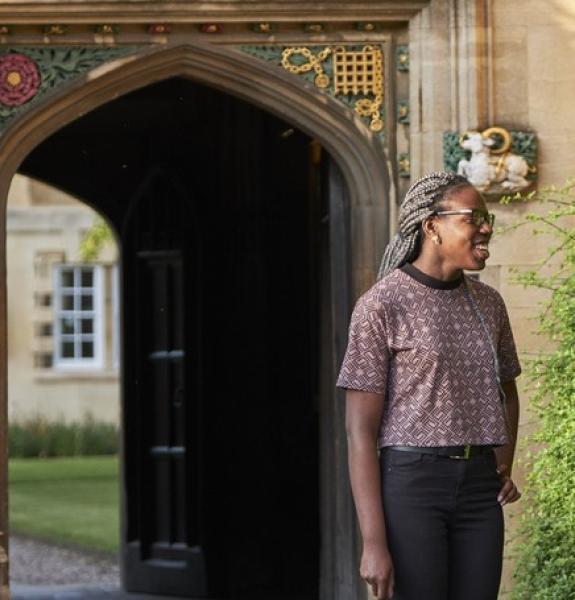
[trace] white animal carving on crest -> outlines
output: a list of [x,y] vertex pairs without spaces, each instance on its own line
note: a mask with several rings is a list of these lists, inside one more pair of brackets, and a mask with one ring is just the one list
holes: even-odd
[[[460,141],[462,148],[471,152],[471,158],[459,160],[457,174],[464,175],[479,191],[499,191],[495,188],[500,188],[504,191],[513,192],[519,191],[529,186],[530,182],[525,178],[529,172],[529,166],[523,157],[510,152],[511,142],[511,135],[506,129],[499,127],[492,127],[482,132],[470,131],[462,135]],[[499,148],[492,148],[498,144],[496,136],[502,138],[503,142]]]

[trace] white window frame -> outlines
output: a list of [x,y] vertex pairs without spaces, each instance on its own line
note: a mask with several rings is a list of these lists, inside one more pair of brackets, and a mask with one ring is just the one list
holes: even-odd
[[[104,369],[104,339],[105,333],[104,312],[105,308],[104,297],[104,281],[102,265],[86,264],[63,264],[54,266],[53,279],[54,298],[53,307],[53,316],[54,324],[53,337],[54,343],[53,368],[59,370],[93,370]],[[94,356],[89,358],[76,357],[72,358],[61,357],[61,347],[63,334],[61,328],[61,317],[68,316],[75,318],[87,315],[92,316],[93,320],[93,336]],[[75,298],[81,294],[81,287],[77,285],[80,269],[89,269],[93,271],[92,287],[87,289],[93,290],[93,307],[92,311],[72,310],[63,310],[62,305],[62,298],[64,291],[71,291]],[[61,275],[63,271],[74,270],[74,288],[64,288],[61,284]],[[81,342],[81,333],[68,334],[73,335],[75,344]]]
[[112,341],[113,349],[112,364],[115,369],[120,369],[120,356],[121,352],[120,348],[121,334],[120,328],[121,324],[120,315],[120,270],[118,264],[113,264],[111,273],[112,283],[112,292],[111,296],[112,308]]

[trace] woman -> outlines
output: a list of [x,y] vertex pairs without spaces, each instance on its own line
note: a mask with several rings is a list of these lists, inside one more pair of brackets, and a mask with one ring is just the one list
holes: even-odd
[[480,195],[464,177],[440,171],[419,179],[409,190],[400,208],[399,233],[385,251],[379,281],[358,301],[352,317],[348,347],[337,384],[346,389],[346,420],[351,484],[363,540],[360,571],[377,600],[496,600],[500,583],[503,542],[502,506],[521,497],[511,477],[519,411],[515,379],[521,371],[504,303],[496,290],[464,275],[463,270],[479,271],[485,267],[494,220]]

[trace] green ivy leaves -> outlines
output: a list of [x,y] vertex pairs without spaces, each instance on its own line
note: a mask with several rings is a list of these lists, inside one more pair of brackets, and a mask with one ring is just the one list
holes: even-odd
[[[528,507],[522,518],[519,554],[515,572],[515,585],[510,597],[514,600],[573,600],[575,596],[575,229],[575,179],[560,187],[546,188],[526,199],[540,203],[546,210],[540,214],[530,214],[515,226],[536,226],[536,233],[551,233],[555,239],[539,268],[516,275],[516,281],[525,286],[548,290],[550,299],[539,317],[539,330],[553,342],[553,350],[542,352],[528,364],[528,375],[532,383],[531,409],[539,426],[529,441],[537,449],[527,456],[529,472],[525,499]],[[519,200],[512,198],[505,202]]]

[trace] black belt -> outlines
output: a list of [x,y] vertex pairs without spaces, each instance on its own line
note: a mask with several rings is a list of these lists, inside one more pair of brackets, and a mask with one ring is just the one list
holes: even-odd
[[474,456],[486,454],[492,451],[494,447],[490,445],[464,445],[462,446],[423,447],[411,446],[390,446],[382,448],[382,450],[392,450],[428,454],[455,459],[468,459]]

